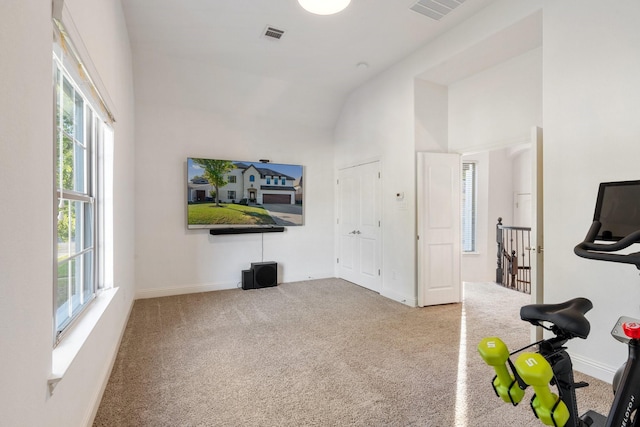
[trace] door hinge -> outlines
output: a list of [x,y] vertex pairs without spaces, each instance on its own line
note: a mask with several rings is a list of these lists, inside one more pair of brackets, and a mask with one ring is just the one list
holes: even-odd
[[339,224],[339,218],[337,218],[336,223]]
[[378,177],[380,180],[381,176],[381,174],[379,171],[378,173]]
[[339,185],[339,179],[337,179],[336,182],[337,185]]
[[339,258],[338,259],[337,257],[336,262],[339,263]]
[[378,274],[380,277],[381,273],[381,271],[379,268],[378,270]]
[[382,226],[381,225],[381,221],[378,221],[378,227]]

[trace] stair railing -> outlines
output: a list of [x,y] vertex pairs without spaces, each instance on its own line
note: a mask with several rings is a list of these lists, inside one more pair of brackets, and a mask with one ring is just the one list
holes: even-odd
[[502,218],[499,217],[496,227],[497,259],[496,278],[496,282],[506,287],[522,292],[530,294],[531,290],[531,257],[530,253],[531,241],[531,227],[526,227],[506,226],[502,224]]

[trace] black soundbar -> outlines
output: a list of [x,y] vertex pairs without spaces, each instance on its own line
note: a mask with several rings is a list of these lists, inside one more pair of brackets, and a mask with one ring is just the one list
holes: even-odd
[[213,235],[236,234],[259,233],[282,232],[285,230],[285,226],[269,226],[267,227],[236,227],[214,228],[210,229],[210,234]]

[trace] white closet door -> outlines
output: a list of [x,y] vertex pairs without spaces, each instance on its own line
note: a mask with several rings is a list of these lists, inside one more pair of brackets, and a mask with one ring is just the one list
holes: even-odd
[[339,205],[338,221],[339,229],[339,246],[338,269],[340,277],[364,287],[379,292],[381,280],[380,271],[380,187],[379,161],[340,170],[338,179]]

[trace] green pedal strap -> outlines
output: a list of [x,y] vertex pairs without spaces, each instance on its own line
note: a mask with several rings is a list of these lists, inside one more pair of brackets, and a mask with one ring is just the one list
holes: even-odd
[[551,392],[550,386],[550,382],[553,377],[553,371],[551,366],[547,360],[538,353],[522,353],[517,359],[515,363],[515,367],[518,374],[523,381],[534,389],[535,394],[531,401],[531,406],[535,414],[541,421],[545,425],[561,427],[565,426],[570,416],[569,412],[564,402],[555,394]]
[[506,363],[509,358],[509,352],[507,347],[501,339],[496,337],[488,337],[481,340],[478,346],[478,350],[481,356],[486,363],[494,368],[496,375],[493,380],[492,384],[496,393],[504,402],[511,403],[515,406],[522,400],[525,392],[518,385],[514,377],[507,368]]

